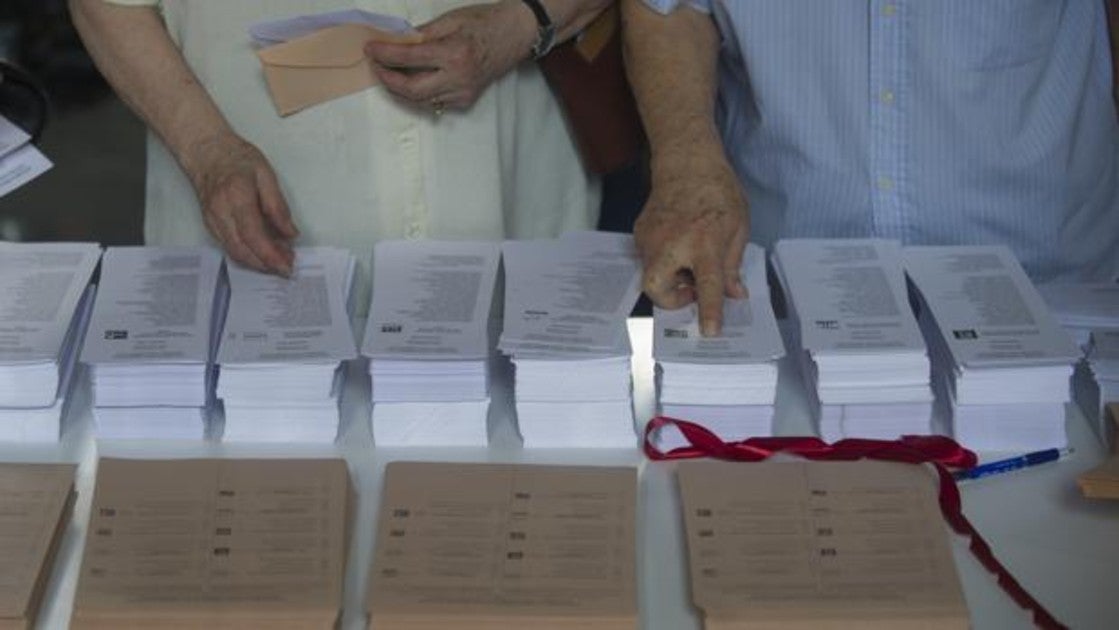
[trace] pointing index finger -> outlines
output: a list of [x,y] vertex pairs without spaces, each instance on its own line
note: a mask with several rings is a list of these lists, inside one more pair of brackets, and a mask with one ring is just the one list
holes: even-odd
[[695,270],[695,282],[698,306],[698,312],[701,334],[706,337],[717,336],[721,331],[725,282],[722,268],[720,262],[706,255],[702,260],[698,261]]

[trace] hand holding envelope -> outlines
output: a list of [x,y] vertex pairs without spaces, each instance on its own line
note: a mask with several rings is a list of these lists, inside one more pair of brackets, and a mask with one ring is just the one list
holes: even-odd
[[273,44],[257,51],[272,98],[280,115],[287,116],[311,106],[363,90],[379,83],[372,61],[364,53],[366,43],[372,41],[411,44],[420,42],[424,38],[403,20],[356,11],[317,15],[255,25],[249,30],[257,44]]
[[423,39],[421,43],[410,45],[375,41],[366,46],[366,52],[373,59],[378,77],[385,88],[393,94],[422,108],[432,107],[439,113],[444,107],[465,110],[472,106],[490,84],[530,58],[538,27],[530,10],[519,2],[501,2],[486,4],[475,4],[448,11],[417,28]]
[[517,4],[501,3],[474,5],[448,11],[417,29],[401,18],[354,10],[333,12],[259,23],[249,27],[254,42],[263,48],[257,51],[271,95],[280,114],[285,117],[304,108],[381,84],[393,94],[419,106],[441,112],[444,106],[463,109],[470,107],[488,85],[528,57],[536,34],[536,24],[530,12]]

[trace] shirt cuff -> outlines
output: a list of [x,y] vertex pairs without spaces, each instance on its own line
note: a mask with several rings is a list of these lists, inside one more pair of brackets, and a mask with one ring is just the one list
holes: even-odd
[[691,8],[706,14],[711,13],[711,0],[642,0],[648,7],[662,14],[668,14],[674,11],[682,5],[685,5]]

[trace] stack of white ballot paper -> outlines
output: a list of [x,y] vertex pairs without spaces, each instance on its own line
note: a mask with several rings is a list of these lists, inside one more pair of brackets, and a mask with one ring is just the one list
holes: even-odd
[[1083,350],[1085,358],[1076,365],[1073,377],[1072,396],[1084,414],[1095,426],[1102,437],[1106,438],[1106,416],[1103,412],[1106,402],[1119,400],[1119,283],[1081,283],[1058,282],[1039,285],[1037,288],[1053,315]]
[[905,268],[921,296],[921,318],[933,355],[934,381],[953,411],[952,428],[956,440],[975,450],[1002,451],[1036,450],[1066,446],[1064,404],[1070,400],[1069,380],[1080,352],[1069,335],[1058,326],[1013,254],[1004,246],[934,246],[905,248]]
[[488,444],[487,423],[494,315],[497,307],[495,287],[500,263],[500,245],[486,242],[395,241],[378,243],[374,248],[373,291],[361,353],[368,358],[372,387],[372,433],[378,446],[484,446]]
[[1073,389],[1072,394],[1077,404],[1105,442],[1111,439],[1107,429],[1107,416],[1105,409],[1109,402],[1119,401],[1119,329],[1103,329],[1090,331],[1086,360],[1077,365],[1073,380]]
[[[700,336],[696,304],[672,311],[655,308],[653,354],[657,364],[657,391],[660,414],[701,424],[727,441],[736,441],[756,436],[770,436],[773,432],[773,417],[778,375],[777,361],[786,353],[771,303],[767,280],[765,249],[750,243],[744,252],[742,274],[749,295],[749,299],[727,299],[723,307],[723,327],[720,336],[707,338]],[[656,445],[662,451],[686,445],[679,431],[673,428],[657,432]]]
[[100,285],[82,355],[82,362],[90,366],[97,437],[112,439],[204,439],[212,406],[215,375],[214,356],[229,292],[221,276],[222,258],[218,251],[207,248],[168,247],[109,247],[103,258]]
[[1039,285],[1037,288],[1055,318],[1073,337],[1082,348],[1087,348],[1092,331],[1106,329],[1119,329],[1119,283],[1074,283],[1058,282]]
[[511,241],[504,243],[505,294],[504,327],[498,347],[512,358],[515,369],[515,396],[519,431],[526,447],[591,447],[612,448],[633,447],[636,442],[632,404],[631,347],[625,322],[639,294],[640,269],[631,235],[578,231],[553,240]]
[[31,181],[52,168],[52,163],[31,142],[31,136],[22,129],[0,115],[0,197],[3,197]]
[[928,434],[934,432],[929,360],[923,339],[908,301],[899,242],[876,239],[818,240],[785,240],[776,244],[774,263],[788,298],[789,312],[795,323],[791,328],[792,346],[800,348],[801,369],[814,411],[818,411],[820,435],[828,441],[849,437],[892,439],[908,434]]
[[60,436],[60,424],[75,378],[76,364],[93,299],[94,289],[89,283],[101,253],[99,245],[87,243],[58,243],[24,244],[0,242],[0,441],[21,442],[56,442]]
[[332,442],[338,434],[340,395],[344,385],[345,362],[356,358],[356,347],[351,326],[349,302],[356,262],[347,250],[324,248],[297,248],[293,273],[288,279],[253,271],[227,260],[231,296],[219,353],[218,397],[223,400],[225,422],[224,441],[272,442]]

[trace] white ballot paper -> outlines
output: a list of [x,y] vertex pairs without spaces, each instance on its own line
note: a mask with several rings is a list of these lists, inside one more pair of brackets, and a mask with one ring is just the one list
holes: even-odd
[[1090,330],[1087,346],[1088,351],[1086,359],[1076,366],[1073,379],[1072,394],[1073,398],[1084,414],[1094,426],[1100,438],[1105,444],[1114,438],[1109,434],[1106,408],[1109,402],[1119,401],[1119,328]]
[[484,446],[488,443],[489,377],[496,295],[495,291],[500,261],[500,245],[482,241],[383,241],[374,246],[373,291],[362,352],[369,357],[372,398],[371,425],[375,443],[381,446]]
[[0,115],[0,197],[4,197],[52,168],[53,164],[30,141],[30,136],[20,128]]
[[800,348],[800,367],[818,415],[821,436],[830,441],[846,437],[892,439],[904,434],[926,434],[933,431],[929,362],[925,344],[908,300],[899,242],[876,239],[825,240],[805,239],[780,241],[776,244],[774,264],[788,299],[790,314],[795,321],[793,340]]
[[43,243],[29,244],[0,242],[0,407],[48,407],[55,403],[59,390],[61,365],[67,338],[82,298],[101,253],[99,245],[88,243]]
[[1080,283],[1057,282],[1040,285],[1036,287],[1055,318],[1074,338],[1081,347],[1087,346],[1091,330],[1115,328],[1119,329],[1119,283]]
[[963,369],[997,366],[1025,366],[1059,363],[1070,364],[1081,354],[1066,332],[1057,325],[1044,302],[1009,249],[1004,246],[924,246],[905,248],[906,270],[929,305],[953,356]]
[[500,249],[496,243],[463,241],[391,241],[378,243],[374,249],[373,292],[362,354],[376,359],[423,360],[448,360],[485,359],[489,354],[487,328],[500,258]]
[[75,384],[79,352],[85,335],[96,292],[96,285],[86,285],[63,341],[57,362],[31,366],[26,370],[18,368],[12,371],[13,379],[0,371],[0,381],[23,382],[30,383],[34,380],[48,384],[57,378],[54,398],[46,406],[24,407],[9,407],[0,405],[0,442],[49,443],[59,441],[62,431],[62,418],[66,416],[73,397],[71,394]]
[[1074,363],[1082,354],[1068,334],[1056,324],[1042,299],[1008,248],[1000,246],[935,246],[907,247],[904,252],[907,272],[921,295],[923,324],[934,352],[934,372],[937,383],[953,407],[953,430],[958,441],[976,450],[1032,450],[1065,446],[1064,405],[1070,398],[1069,382]]
[[800,319],[801,341],[804,348],[815,355],[892,353],[915,357],[918,363],[925,361],[926,350],[919,329],[906,301],[906,291],[899,244],[894,241],[871,239],[833,240],[797,239],[780,241],[776,246],[781,274]]
[[[654,309],[654,331],[653,354],[657,364],[657,395],[661,414],[700,423],[728,442],[773,434],[772,422],[778,375],[777,361],[786,353],[771,303],[766,271],[766,252],[760,246],[749,244],[744,253],[741,273],[749,294],[749,299],[728,299],[723,302],[723,329],[718,337],[703,337],[699,331],[698,310],[695,304],[676,310]],[[679,431],[673,427],[656,433],[657,448],[670,450],[686,443]]]
[[771,362],[786,354],[774,313],[769,301],[770,294],[766,277],[766,254],[764,248],[752,243],[746,246],[741,272],[749,294],[749,299],[728,299],[724,301],[722,331],[718,337],[702,337],[699,331],[698,310],[694,303],[677,310],[654,308],[654,329],[653,356],[660,363],[727,365]]
[[83,351],[83,362],[100,366],[104,364],[205,364],[210,358],[213,309],[222,261],[221,253],[213,249],[198,247],[112,247],[104,255],[98,296],[92,317],[91,330]]
[[313,363],[336,363],[356,357],[354,339],[347,308],[347,297],[343,292],[353,274],[353,259],[342,249],[321,248],[299,248],[291,278],[284,278],[254,271],[227,260],[231,294],[228,314],[218,359],[220,365],[241,364],[282,364],[288,362]]
[[221,279],[222,256],[217,250],[201,247],[121,247],[108,249],[103,258],[100,289],[82,356],[83,362],[91,366],[95,420],[99,438],[202,439],[205,434],[214,385],[213,359],[226,306],[228,287]]
[[338,407],[345,376],[344,362],[357,357],[348,308],[352,292],[355,263],[352,253],[338,248],[298,248],[292,277],[282,278],[249,270],[227,260],[231,297],[218,358],[220,366],[217,395],[224,401],[224,441],[331,442],[337,437]]
[[29,142],[31,138],[25,131],[1,115],[0,116],[0,158],[4,158]]
[[358,9],[349,9],[259,22],[251,25],[248,30],[254,44],[259,47],[264,47],[279,44],[311,34],[323,29],[344,24],[360,24],[369,26],[382,31],[394,33],[407,33],[416,31],[407,20],[396,16],[374,13]]
[[626,448],[635,445],[632,405],[631,349],[625,322],[638,296],[640,269],[631,235],[594,232],[574,232],[555,240],[511,241],[503,245],[505,276],[505,318],[499,348],[511,356],[515,367],[515,396],[519,431],[526,447],[589,447]]
[[631,236],[623,234],[578,232],[555,240],[508,241],[503,246],[506,281],[504,328],[499,346],[505,353],[520,356],[532,354],[543,356],[567,355],[584,356],[594,354],[610,356],[625,333],[625,322],[639,294],[640,267]]
[[548,241],[509,241],[502,248],[505,258],[505,326],[497,346],[513,358],[518,428],[526,446],[553,448],[630,448],[637,442],[633,427],[631,353],[626,321],[637,299],[641,272],[631,235],[596,232],[576,232]]

